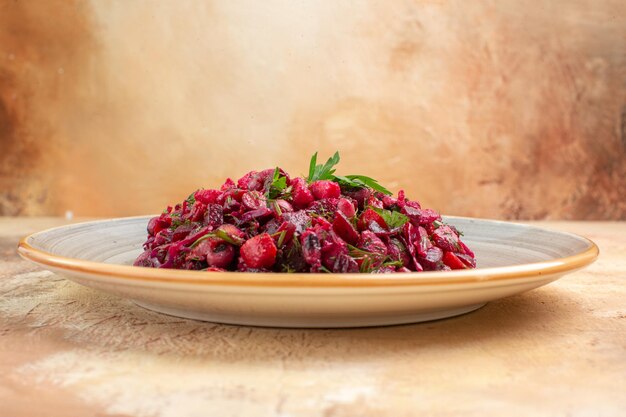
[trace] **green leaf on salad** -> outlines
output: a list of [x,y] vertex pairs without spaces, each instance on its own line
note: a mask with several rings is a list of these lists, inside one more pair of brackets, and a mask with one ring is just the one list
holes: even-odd
[[352,175],[342,176],[334,175],[334,181],[344,186],[356,188],[362,188],[367,187],[375,190],[387,195],[392,195],[392,192],[387,189],[378,183],[378,181],[372,178],[366,176],[360,175]]
[[310,183],[312,181],[310,180],[314,177],[315,173],[317,158],[318,153],[316,151],[315,153],[311,158],[309,168],[309,174],[307,179]]
[[177,215],[179,216],[176,216],[172,215],[172,221],[170,227],[171,230],[174,230],[179,227],[185,225],[191,225],[191,220],[187,219],[184,220],[180,218],[180,214]]
[[378,181],[370,177],[362,175],[347,175],[346,177],[355,182],[363,184],[363,185],[383,193],[387,195],[392,195],[392,192],[387,189],[378,183]]
[[329,158],[325,164],[317,164],[317,151],[311,159],[310,164],[309,171],[309,175],[307,179],[309,183],[319,180],[333,180],[333,174],[336,170],[332,168],[339,163],[340,159],[339,153],[337,152],[330,158]]
[[287,178],[280,173],[280,170],[277,166],[274,171],[273,178],[267,193],[267,198],[274,199],[278,197],[284,192],[287,187]]
[[241,246],[245,241],[244,239],[234,236],[230,235],[225,231],[219,228],[213,232],[214,236],[218,238],[236,246]]
[[339,153],[337,152],[324,164],[317,164],[317,151],[310,160],[309,173],[307,180],[310,183],[319,180],[330,180],[336,182],[345,187],[358,188],[369,188],[387,195],[391,195],[393,193],[378,183],[378,181],[370,177],[363,175],[347,175],[343,176],[339,175],[334,175],[335,170],[334,167],[339,163],[340,159]]
[[393,229],[402,226],[409,221],[409,218],[405,215],[399,212],[371,207],[374,211],[378,213],[385,221],[389,228]]
[[197,192],[192,192],[186,199],[188,205],[191,205],[195,204],[196,200],[195,199],[195,193]]

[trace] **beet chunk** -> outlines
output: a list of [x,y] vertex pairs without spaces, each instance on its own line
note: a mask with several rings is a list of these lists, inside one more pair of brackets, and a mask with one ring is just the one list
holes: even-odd
[[277,249],[271,236],[267,232],[248,239],[242,246],[240,250],[242,260],[248,267],[255,268],[271,268],[274,264],[276,259]]
[[351,218],[356,215],[356,211],[355,206],[352,201],[346,198],[340,198],[337,203],[337,210],[344,214],[347,218]]
[[347,242],[353,245],[357,243],[359,239],[359,235],[353,226],[343,213],[339,211],[337,211],[334,218],[333,225],[333,230],[343,239]]
[[307,230],[302,234],[301,239],[302,252],[304,260],[310,265],[314,268],[318,268],[321,264],[321,244],[318,236],[315,232],[311,230]]
[[221,205],[215,204],[208,204],[207,208],[204,221],[206,225],[213,227],[217,227],[223,223],[223,209]]
[[267,169],[260,172],[253,174],[250,178],[248,182],[248,189],[252,191],[260,191],[264,192],[268,189],[272,179],[274,171],[274,169]]
[[358,226],[359,230],[366,230],[370,229],[370,225],[375,222],[380,228],[387,229],[388,227],[385,221],[377,212],[369,208],[363,212],[360,217],[358,222]]
[[314,200],[313,195],[309,189],[305,180],[301,178],[295,178],[292,182],[292,203],[295,208],[300,209],[304,209],[308,207]]
[[194,195],[195,200],[201,202],[205,204],[212,204],[216,203],[218,198],[223,192],[219,190],[206,190],[202,189],[197,191]]
[[439,227],[433,232],[432,237],[433,242],[440,248],[445,251],[456,252],[462,252],[462,248],[459,243],[459,238],[455,231],[448,226],[444,225]]
[[445,252],[442,259],[443,263],[452,269],[464,269],[468,267],[454,254],[455,253],[450,252]]
[[133,265],[136,266],[148,267],[152,267],[156,266],[155,260],[152,259],[151,254],[152,250],[147,250],[140,254],[139,257],[134,261]]
[[374,233],[370,231],[365,231],[361,233],[361,238],[359,242],[358,247],[368,252],[374,253],[382,255],[387,255],[387,248],[382,240]]
[[359,267],[357,263],[353,258],[346,254],[340,254],[334,258],[334,262],[331,268],[331,272],[344,273],[350,273],[359,272]]
[[365,208],[366,202],[372,194],[372,190],[365,188],[358,189],[349,189],[344,191],[344,195],[349,197],[355,200],[357,204],[358,209],[362,210]]
[[341,194],[340,188],[338,184],[332,181],[326,180],[319,180],[310,184],[309,188],[314,197],[318,200],[322,199],[331,198],[339,198]]
[[207,264],[212,267],[221,268],[226,268],[233,262],[235,255],[235,250],[233,246],[218,238],[207,238],[209,239],[202,240],[191,252],[188,257],[192,259],[197,258],[202,259],[206,259]]
[[243,206],[250,210],[255,210],[261,208],[266,207],[266,200],[265,196],[258,191],[250,191],[242,194],[241,202]]
[[429,269],[432,270],[436,269],[437,265],[442,260],[443,252],[439,247],[433,246],[426,250],[424,256],[419,256],[419,260],[421,264],[422,264]]

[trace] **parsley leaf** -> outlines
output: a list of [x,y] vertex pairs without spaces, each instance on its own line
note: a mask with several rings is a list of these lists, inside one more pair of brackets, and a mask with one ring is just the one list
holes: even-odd
[[334,178],[333,174],[336,170],[332,168],[339,163],[340,159],[339,153],[337,152],[330,158],[327,161],[324,165],[317,164],[317,151],[311,159],[310,164],[309,171],[309,175],[307,179],[309,183],[319,180],[333,180]]
[[180,213],[176,216],[172,215],[172,221],[170,227],[171,230],[175,230],[177,228],[184,225],[190,225],[192,222],[188,219],[182,220],[180,217]]
[[272,183],[271,183],[266,196],[270,199],[274,199],[281,195],[287,187],[287,181],[286,177],[281,175],[279,167],[276,167],[273,176]]
[[361,183],[366,186],[375,190],[383,193],[387,195],[392,195],[392,192],[387,189],[378,183],[378,181],[370,177],[362,175],[349,175],[345,176],[354,182]]
[[405,215],[399,212],[382,209],[370,207],[375,211],[383,218],[390,229],[393,229],[402,226],[409,221],[409,218]]
[[362,175],[355,175],[339,176],[335,175],[334,180],[340,184],[349,187],[357,188],[361,188],[368,187],[387,195],[392,195],[392,192],[387,189],[378,183],[378,181],[372,178]]
[[317,156],[318,152],[314,152],[316,153],[311,157],[309,169],[309,174],[307,180],[309,182],[311,182],[313,177],[315,176],[315,171],[317,166],[316,164],[317,160]]
[[340,159],[339,153],[337,151],[324,165],[320,164],[317,164],[317,151],[311,158],[309,169],[309,174],[307,180],[310,183],[319,180],[330,180],[338,183],[344,186],[354,188],[369,188],[387,195],[391,195],[393,193],[378,183],[378,181],[370,177],[362,175],[345,175],[347,176],[334,175],[335,170],[334,167],[339,163]]
[[197,192],[192,192],[186,199],[186,200],[189,206],[195,204],[195,193]]

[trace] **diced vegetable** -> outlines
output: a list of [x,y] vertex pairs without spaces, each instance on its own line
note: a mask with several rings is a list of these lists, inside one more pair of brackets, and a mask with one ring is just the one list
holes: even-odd
[[454,227],[443,223],[440,214],[406,198],[401,189],[396,197],[375,180],[363,175],[334,175],[340,154],[336,153],[324,164],[317,164],[317,153],[312,157],[308,178],[292,178],[280,167],[249,172],[236,182],[229,179],[218,189],[198,190],[173,207],[169,207],[148,222],[144,251],[135,261],[136,266],[210,271],[384,273],[475,268],[476,264],[475,253],[459,238],[463,235]]

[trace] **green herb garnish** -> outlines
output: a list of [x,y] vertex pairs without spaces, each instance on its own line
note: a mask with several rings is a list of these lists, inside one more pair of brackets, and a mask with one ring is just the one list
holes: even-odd
[[362,260],[360,267],[360,272],[365,273],[371,273],[375,269],[387,266],[403,266],[402,261],[393,259],[388,255],[375,252],[370,252],[361,248],[348,244],[349,251],[349,255],[356,260]]
[[383,263],[381,266],[381,267],[392,266],[396,267],[400,267],[404,266],[403,262],[400,260],[391,260],[393,261],[388,261]]
[[180,213],[174,213],[171,215],[172,221],[170,227],[171,230],[174,230],[179,227],[185,225],[191,225],[191,220],[187,219],[183,220],[180,216],[181,216]]
[[374,211],[378,213],[385,221],[388,227],[392,229],[397,228],[402,226],[409,221],[409,218],[405,215],[399,212],[371,207]]
[[392,195],[392,192],[387,189],[378,183],[378,181],[370,177],[362,175],[349,175],[345,176],[334,176],[334,180],[340,184],[345,186],[357,188],[361,188],[368,187],[387,195]]
[[287,273],[293,273],[297,272],[296,269],[292,268],[289,264],[286,264],[282,266],[282,272]]
[[326,266],[320,265],[319,267],[322,272],[328,273],[332,273],[332,271],[325,267]]
[[237,238],[230,235],[222,229],[218,229],[213,232],[205,234],[199,238],[190,245],[190,248],[194,248],[199,245],[203,241],[215,237],[220,239],[228,243],[236,246],[240,246],[244,243],[244,239]]
[[282,216],[282,211],[277,201],[273,200],[270,204],[271,204],[273,209],[275,212],[279,217]]
[[287,178],[280,173],[280,169],[276,166],[273,176],[272,181],[266,195],[267,198],[271,199],[275,199],[281,195],[285,191],[287,187]]
[[340,159],[339,153],[337,152],[323,164],[317,164],[317,151],[312,157],[310,161],[309,172],[307,179],[309,183],[319,180],[330,180],[336,182],[345,187],[358,188],[370,188],[390,196],[393,193],[378,183],[378,181],[370,177],[362,175],[346,175],[344,176],[334,175],[335,170],[334,167],[339,163]]
[[214,234],[210,233],[209,233],[202,236],[193,242],[189,247],[191,249],[195,248],[197,246],[203,241],[207,239],[215,236]]
[[195,199],[195,192],[193,192],[186,198],[187,204],[191,206],[191,205],[195,204],[196,200]]
[[319,180],[333,180],[334,178],[333,174],[336,170],[332,168],[339,163],[340,159],[339,153],[337,152],[330,158],[327,161],[324,165],[317,164],[317,151],[312,157],[310,162],[309,173],[307,180],[310,183]]
[[373,265],[372,258],[368,257],[365,257],[362,261],[362,262],[359,269],[361,273],[368,273],[372,272],[373,268]]
[[293,239],[292,240],[288,250],[287,255],[290,258],[294,256],[296,256],[302,253],[302,251],[301,244],[297,236]]
[[216,237],[236,246],[241,246],[245,241],[244,239],[230,235],[225,231],[221,229],[218,228],[214,233]]
[[286,230],[282,230],[280,233],[280,234],[277,241],[277,247],[282,247],[286,234]]

